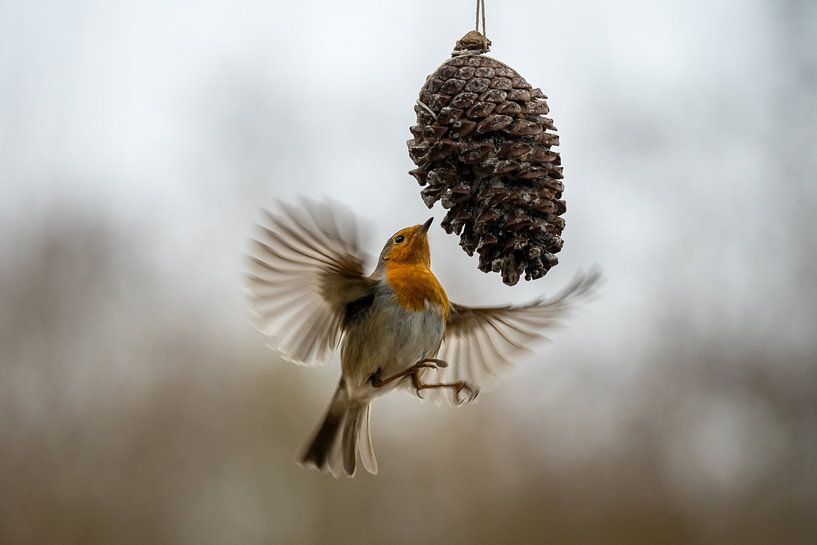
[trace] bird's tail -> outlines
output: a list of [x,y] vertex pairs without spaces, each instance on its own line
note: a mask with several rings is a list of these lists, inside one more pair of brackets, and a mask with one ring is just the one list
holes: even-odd
[[306,467],[313,467],[321,471],[328,471],[337,477],[342,462],[343,471],[350,477],[355,475],[358,451],[364,468],[371,473],[377,474],[378,468],[371,441],[370,416],[370,402],[349,401],[342,380],[329,406],[322,423],[318,428],[301,457],[301,464]]

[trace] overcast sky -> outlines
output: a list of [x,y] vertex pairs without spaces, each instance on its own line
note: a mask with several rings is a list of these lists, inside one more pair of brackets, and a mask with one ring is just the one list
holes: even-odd
[[[455,40],[472,26],[471,2],[238,2],[4,2],[0,4],[0,209],[8,232],[28,231],[57,214],[99,215],[113,228],[137,234],[159,269],[207,255],[207,268],[193,281],[234,287],[244,240],[260,207],[300,193],[341,199],[372,220],[373,250],[391,231],[426,218],[405,148],[415,97],[424,79],[447,56]],[[434,230],[434,263],[455,297],[513,301],[556,288],[577,270],[600,262],[610,279],[608,295],[595,311],[606,323],[617,314],[649,315],[679,304],[701,321],[741,320],[740,314],[795,313],[794,329],[813,319],[813,312],[793,310],[782,287],[797,291],[813,268],[814,237],[808,226],[817,191],[815,183],[815,8],[812,2],[625,2],[502,2],[486,6],[493,53],[546,92],[561,138],[569,210],[561,263],[545,280],[508,289],[493,275],[483,275],[442,230]],[[220,289],[218,302],[236,310],[233,289]]]

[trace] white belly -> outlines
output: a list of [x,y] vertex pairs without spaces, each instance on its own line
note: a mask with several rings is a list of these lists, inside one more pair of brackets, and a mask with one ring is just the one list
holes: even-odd
[[[420,360],[436,356],[442,341],[445,327],[441,309],[427,302],[424,311],[411,311],[399,306],[390,290],[385,289],[377,293],[371,308],[364,318],[350,327],[344,338],[342,350],[342,369],[349,390],[362,390],[360,394],[373,394],[369,381],[373,373],[379,370],[381,378],[386,378],[406,370]],[[399,381],[395,381],[392,386],[397,386]]]

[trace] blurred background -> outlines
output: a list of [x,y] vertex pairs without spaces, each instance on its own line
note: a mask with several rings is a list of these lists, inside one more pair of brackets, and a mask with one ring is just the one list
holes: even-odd
[[345,1],[0,1],[0,543],[322,544],[371,543],[635,544],[812,544],[817,542],[817,245],[817,3],[809,0],[486,2],[492,53],[546,92],[561,139],[569,214],[560,264],[545,279],[508,288],[494,275],[483,275],[442,229],[433,230],[434,267],[455,301],[473,304],[516,302],[560,289],[578,270],[600,263],[608,279],[602,295],[474,406],[438,408],[397,393],[377,401],[372,421],[381,474],[339,480],[297,467],[294,455],[317,423],[338,379],[339,367],[299,368],[280,361],[250,324],[241,282],[242,258],[260,208],[297,195],[332,196],[369,219],[373,254],[392,231],[427,218],[405,145],[419,87],[473,23],[474,1]]

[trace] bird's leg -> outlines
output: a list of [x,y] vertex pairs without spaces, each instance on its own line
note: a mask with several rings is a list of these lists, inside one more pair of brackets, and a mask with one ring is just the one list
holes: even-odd
[[[418,362],[405,370],[386,378],[380,378],[380,369],[370,377],[370,381],[374,387],[379,388],[406,377],[410,376],[418,397],[422,398],[421,391],[425,389],[446,388],[454,389],[455,393],[455,400],[458,405],[468,401],[472,401],[478,396],[478,390],[465,381],[460,381],[449,383],[426,384],[421,382],[420,375],[423,369],[432,368],[445,368],[449,364],[443,360],[431,358],[426,358]],[[460,393],[464,391],[466,394],[461,400]]]
[[[467,382],[463,381],[459,381],[452,383],[424,384],[420,381],[419,373],[416,372],[412,374],[412,382],[418,397],[423,398],[420,393],[422,389],[443,388],[453,388],[455,391],[455,400],[457,405],[460,405],[466,401],[473,401],[477,396],[479,392]],[[460,392],[466,391],[466,397],[460,400]]]
[[431,368],[445,367],[449,364],[442,360],[427,358],[420,361],[405,370],[386,378],[380,378],[381,368],[372,374],[369,380],[375,388],[379,388],[398,380],[409,376],[416,377],[419,381],[419,374],[422,369]]

